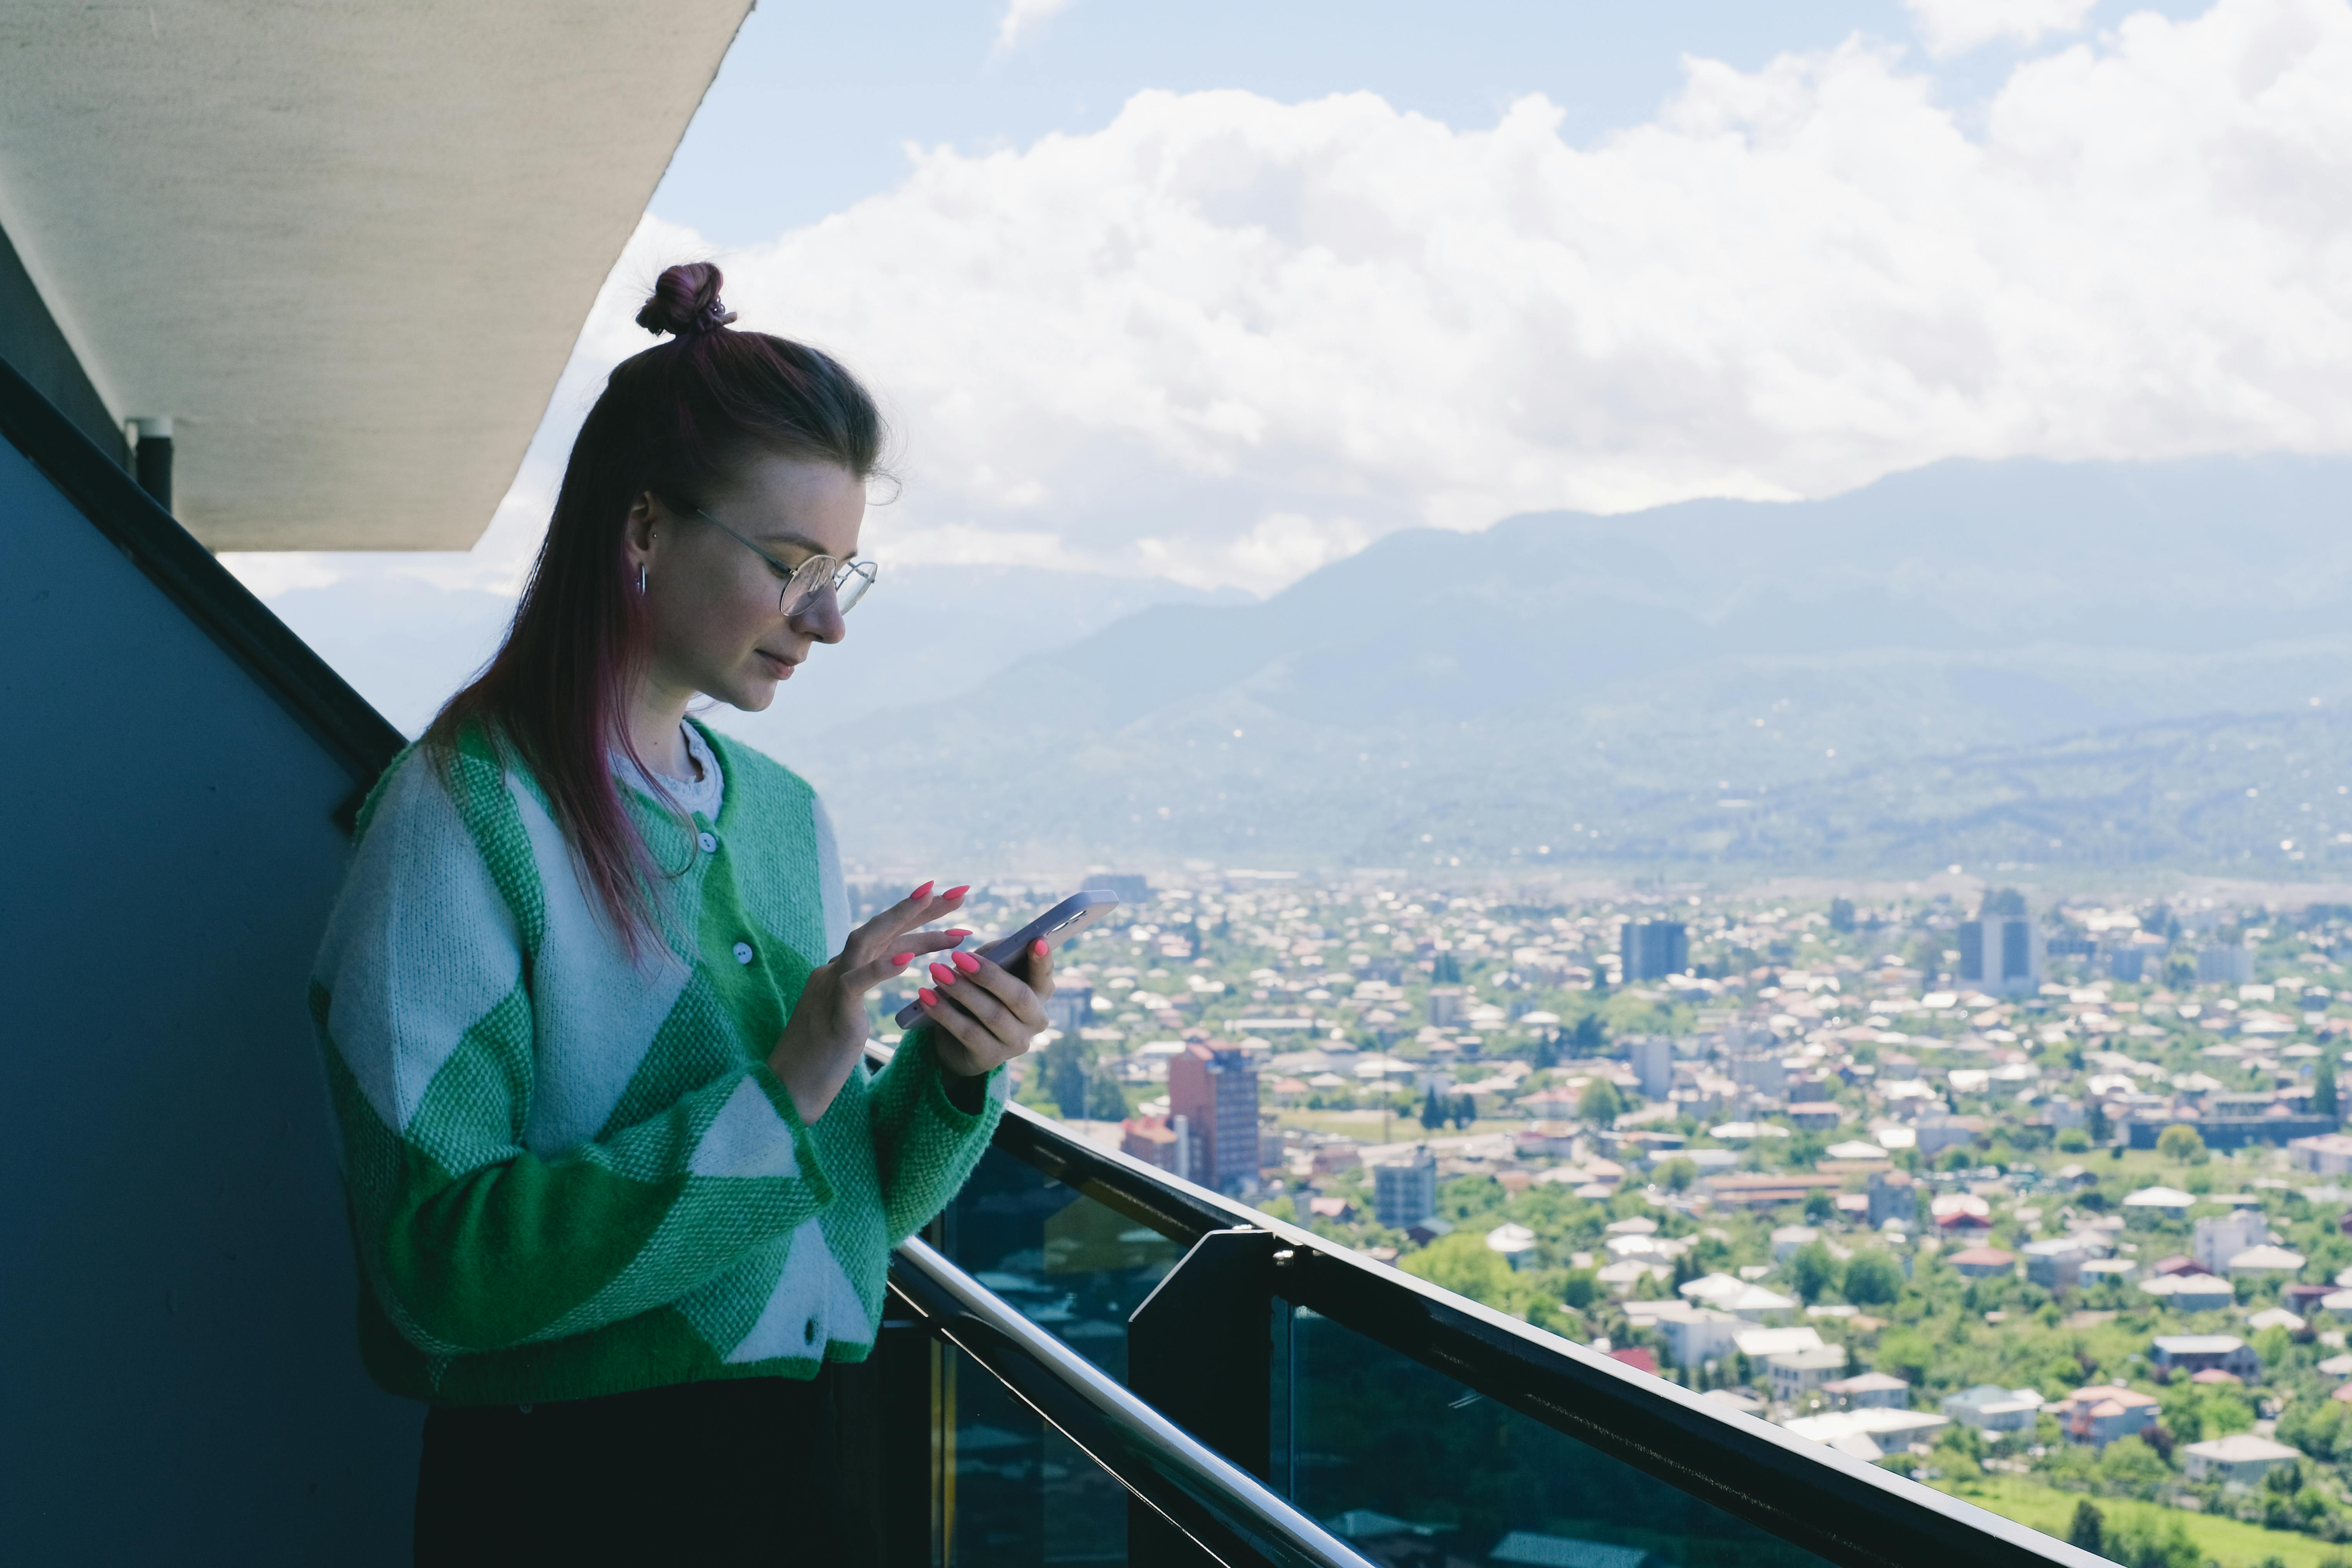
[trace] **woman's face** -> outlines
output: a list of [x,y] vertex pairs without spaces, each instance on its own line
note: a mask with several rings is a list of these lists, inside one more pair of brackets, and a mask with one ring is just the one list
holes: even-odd
[[[833,592],[820,592],[788,619],[780,609],[785,577],[767,559],[720,528],[648,494],[632,510],[626,532],[630,584],[643,566],[653,644],[646,679],[653,689],[669,694],[699,692],[745,710],[761,711],[816,642],[837,643],[845,633]],[[766,455],[748,460],[730,487],[713,497],[702,510],[790,568],[818,553],[846,560],[856,554],[866,505],[866,485],[845,468],[828,461]]]

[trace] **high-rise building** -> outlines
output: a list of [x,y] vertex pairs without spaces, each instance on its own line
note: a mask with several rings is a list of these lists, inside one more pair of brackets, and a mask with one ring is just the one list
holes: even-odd
[[1113,874],[1095,873],[1084,879],[1084,889],[1110,891],[1125,905],[1139,905],[1150,901],[1151,892],[1147,877],[1140,874]]
[[1381,1226],[1402,1230],[1431,1217],[1435,1211],[1436,1159],[1426,1147],[1417,1147],[1409,1156],[1373,1167],[1375,1217]]
[[1883,1170],[1872,1173],[1867,1182],[1868,1222],[1874,1229],[1891,1219],[1900,1220],[1907,1226],[1916,1221],[1917,1202],[1916,1179],[1906,1172]]
[[1629,983],[1682,973],[1689,968],[1686,928],[1681,922],[1663,921],[1628,921],[1621,929],[1621,963],[1623,981]]
[[1092,1022],[1094,992],[1090,983],[1084,981],[1057,981],[1054,994],[1046,999],[1045,1009],[1050,1026],[1066,1036],[1074,1036]]
[[1457,984],[1432,985],[1427,994],[1426,1010],[1429,1025],[1438,1027],[1454,1027],[1466,1024],[1468,1016],[1468,1003],[1466,988]]
[[2218,1276],[2226,1275],[2231,1259],[2240,1253],[2267,1243],[2269,1233],[2268,1221],[2263,1210],[2252,1207],[2236,1209],[2225,1215],[2195,1221],[2192,1229],[2191,1258],[2205,1271]]
[[1234,1046],[1194,1043],[1170,1059],[1168,1085],[1171,1117],[1186,1118],[1191,1134],[1192,1179],[1221,1192],[1234,1193],[1255,1182],[1258,1173],[1258,1094],[1255,1070],[1245,1052]]
[[1652,1100],[1664,1100],[1673,1087],[1674,1059],[1673,1045],[1669,1037],[1652,1035],[1633,1037],[1626,1041],[1629,1061],[1640,1082],[1643,1094]]
[[2026,914],[2001,916],[1984,916],[1961,923],[1957,936],[1959,953],[1958,981],[1993,995],[2035,992],[2041,984],[2043,955],[2041,939]]
[[1769,1045],[1760,1048],[1751,1047],[1727,1054],[1723,1062],[1724,1072],[1732,1082],[1759,1095],[1774,1098],[1784,1097],[1787,1091],[1787,1065],[1780,1047]]
[[2198,984],[2242,984],[2252,980],[2252,955],[2250,950],[2238,943],[2208,945],[2199,952],[2197,961]]

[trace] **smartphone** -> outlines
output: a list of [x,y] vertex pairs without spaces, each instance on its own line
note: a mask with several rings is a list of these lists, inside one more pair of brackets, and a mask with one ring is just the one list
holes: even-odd
[[[1011,934],[984,944],[974,951],[981,956],[1018,973],[1016,964],[1036,940],[1044,939],[1053,950],[1115,907],[1120,902],[1116,894],[1101,889],[1085,889],[1061,901]],[[895,1022],[903,1030],[920,1021],[926,1013],[919,1002],[910,1002],[895,1016]]]

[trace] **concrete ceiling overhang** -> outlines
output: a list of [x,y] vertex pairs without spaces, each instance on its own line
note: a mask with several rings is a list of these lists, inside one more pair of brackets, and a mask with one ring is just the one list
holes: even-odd
[[0,224],[115,416],[173,419],[175,510],[215,550],[464,549],[478,538],[509,484],[598,289],[629,237],[751,0],[596,0],[577,4],[192,0],[100,5],[55,0],[0,0]]

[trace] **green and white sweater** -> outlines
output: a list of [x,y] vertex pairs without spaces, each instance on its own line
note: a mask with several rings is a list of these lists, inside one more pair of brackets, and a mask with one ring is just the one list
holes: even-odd
[[462,743],[447,776],[414,746],[392,766],[362,810],[353,865],[324,939],[310,990],[338,1129],[348,1208],[362,1271],[361,1345],[370,1373],[389,1391],[447,1405],[556,1401],[720,1377],[814,1375],[824,1360],[862,1360],[879,1324],[888,1250],[942,1208],[985,1150],[1008,1087],[998,1068],[976,1113],[958,1108],[921,1028],[877,1076],[857,1068],[824,1115],[806,1126],[764,1060],[814,966],[839,951],[849,921],[828,818],[811,786],[770,759],[703,730],[727,781],[716,821],[697,814],[690,829],[641,792],[623,791],[658,865],[686,869],[660,890],[667,945],[635,962],[583,882],[538,784],[477,736]]

